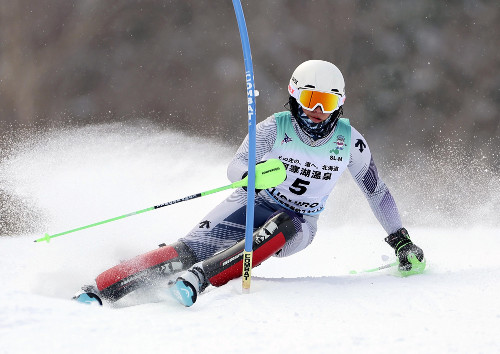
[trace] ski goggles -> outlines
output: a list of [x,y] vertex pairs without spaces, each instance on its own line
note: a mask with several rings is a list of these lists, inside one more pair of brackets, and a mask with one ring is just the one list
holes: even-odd
[[345,96],[341,97],[335,94],[310,90],[302,89],[298,89],[298,94],[296,98],[298,102],[302,107],[304,109],[312,111],[317,107],[320,106],[324,114],[325,113],[332,113],[341,106],[344,102]]

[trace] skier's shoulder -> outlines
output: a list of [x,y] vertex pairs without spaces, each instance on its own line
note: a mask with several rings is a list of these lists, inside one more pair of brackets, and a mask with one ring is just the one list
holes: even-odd
[[278,132],[278,126],[274,114],[257,124],[256,128],[257,140],[259,142],[265,142],[267,145],[272,146],[276,139]]
[[351,132],[351,140],[352,142],[356,142],[359,139],[365,141],[364,137],[363,136],[355,127],[350,124],[350,120],[347,118],[343,118],[340,120],[344,119],[345,121],[346,119],[349,124]]
[[350,141],[351,149],[351,164],[355,162],[361,162],[364,164],[366,159],[371,159],[371,154],[370,149],[366,140],[362,134],[354,127],[351,124],[351,143]]
[[291,113],[288,111],[284,111],[280,112],[277,112],[272,114],[259,123],[257,124],[260,125],[275,125],[279,122],[285,121],[291,119]]
[[291,118],[291,112],[289,111],[280,111],[282,112],[277,112],[270,116],[268,119],[272,119],[276,121],[282,122],[283,121],[290,120]]
[[292,122],[291,117],[291,113],[287,111],[278,112],[273,114],[257,125],[260,126],[260,131],[275,134],[279,128],[277,127],[284,127],[291,122]]

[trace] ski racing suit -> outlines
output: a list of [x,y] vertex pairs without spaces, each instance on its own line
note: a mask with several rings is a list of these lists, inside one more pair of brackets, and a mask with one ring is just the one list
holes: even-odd
[[[317,231],[317,222],[328,198],[342,173],[348,169],[367,200],[375,216],[389,235],[402,228],[399,213],[393,198],[384,182],[380,179],[368,145],[362,135],[351,126],[348,119],[339,119],[335,127],[326,137],[315,140],[304,133],[290,112],[279,112],[256,125],[256,162],[274,158],[280,159],[286,168],[287,178],[283,183],[274,188],[258,191],[255,199],[253,265],[257,266],[270,256],[285,257],[300,251],[311,243]],[[247,192],[242,188],[238,188],[212,211],[184,237],[171,245],[162,244],[159,248],[124,262],[100,274],[96,279],[97,290],[92,287],[86,290],[97,294],[112,303],[139,287],[157,284],[183,270],[200,265],[205,275],[206,284],[220,286],[242,274],[242,254],[245,235]],[[228,177],[231,182],[239,181],[247,171],[248,161],[248,135],[237,151],[227,170]]]
[[[368,145],[362,135],[344,119],[340,119],[330,134],[322,139],[314,140],[304,133],[289,111],[274,114],[256,126],[256,162],[278,157],[284,164],[287,170],[287,179],[278,187],[257,192],[255,203],[255,215],[254,228],[259,227],[275,213],[281,210],[291,211],[296,229],[295,234],[275,256],[282,257],[288,256],[302,250],[312,242],[317,230],[317,222],[327,199],[344,170],[348,168],[352,176],[367,199],[374,214],[387,233],[391,234],[402,227],[399,213],[394,200],[385,184],[380,178]],[[204,260],[244,239],[247,192],[240,187],[207,215],[200,224],[180,240],[193,251],[198,261]],[[237,151],[227,170],[228,179],[232,182],[240,180],[248,168],[248,135]]]

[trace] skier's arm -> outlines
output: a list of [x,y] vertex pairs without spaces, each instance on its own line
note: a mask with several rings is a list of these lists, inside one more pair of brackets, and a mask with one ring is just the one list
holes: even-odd
[[368,145],[362,135],[355,129],[351,126],[351,136],[350,161],[348,167],[353,178],[365,196],[373,212],[377,219],[388,234],[392,234],[402,227],[400,215],[395,202],[387,186],[380,178]]
[[367,143],[358,131],[352,128],[351,137],[351,157],[349,165],[350,172],[356,182],[365,195],[373,212],[385,230],[389,235],[384,240],[394,249],[399,261],[398,268],[402,275],[409,275],[423,273],[426,263],[422,249],[413,243],[410,238],[406,229],[402,227],[399,213],[394,200],[388,188],[379,176]]
[[[263,156],[272,149],[273,146],[276,139],[277,131],[276,121],[273,115],[256,126],[256,163],[260,162]],[[234,156],[228,167],[227,172],[228,179],[232,182],[240,180],[245,172],[248,170],[248,149],[249,147],[248,134]]]

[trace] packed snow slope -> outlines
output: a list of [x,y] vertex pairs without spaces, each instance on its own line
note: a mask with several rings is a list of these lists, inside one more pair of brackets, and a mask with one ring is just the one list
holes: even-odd
[[[241,280],[237,279],[220,288],[209,287],[192,308],[185,308],[176,303],[162,288],[136,292],[121,300],[115,308],[87,306],[69,300],[82,285],[91,283],[99,273],[123,260],[174,241],[198,224],[209,209],[228,195],[227,191],[171,206],[53,239],[50,243],[33,243],[34,239],[92,223],[228,184],[224,171],[236,147],[159,129],[147,124],[141,125],[114,124],[3,136],[0,170],[1,231],[0,244],[0,353],[220,353],[224,352],[359,353],[500,353],[500,243],[498,175],[482,166],[462,162],[457,156],[459,150],[448,149],[450,155],[441,159],[425,158],[425,162],[385,162],[381,149],[372,146],[381,175],[393,191],[404,221],[414,241],[424,249],[428,266],[425,274],[402,278],[392,269],[371,273],[349,274],[350,270],[364,270],[394,261],[394,255],[383,239],[385,235],[348,173],[341,180],[320,220],[320,228],[314,242],[303,252],[285,259],[271,259],[254,270],[250,295],[241,294]],[[452,177],[455,171],[461,171],[461,177]]]

